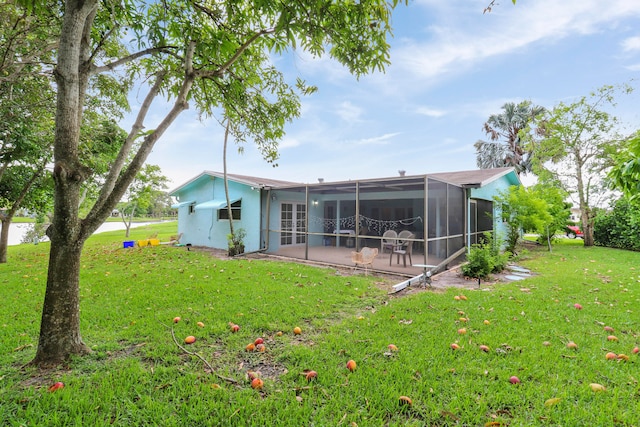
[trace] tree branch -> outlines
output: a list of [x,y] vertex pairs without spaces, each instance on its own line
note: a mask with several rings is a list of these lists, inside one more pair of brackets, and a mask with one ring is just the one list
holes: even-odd
[[21,205],[34,183],[42,176],[45,171],[45,167],[46,163],[50,160],[50,156],[47,156],[41,163],[41,165],[37,165],[32,176],[31,177],[28,182],[25,183],[20,193],[9,209],[7,213],[7,217],[13,217]]
[[93,66],[89,73],[93,75],[114,70],[116,68],[126,63],[131,62],[141,57],[149,55],[156,53],[171,53],[171,51],[178,48],[174,46],[162,46],[147,49],[137,52],[101,66]]
[[131,130],[126,139],[109,171],[98,197],[98,201],[93,207],[87,218],[97,215],[103,208],[109,195],[113,190],[130,153],[135,141],[144,127],[144,121],[153,102],[158,94],[166,76],[166,71],[163,70],[156,73],[156,81],[145,98],[139,111]]
[[83,223],[83,233],[90,235],[110,213],[105,207],[114,205],[122,198],[130,184],[140,170],[157,141],[184,110],[188,109],[187,99],[197,75],[193,71],[193,60],[196,44],[193,40],[187,47],[185,62],[185,77],[175,102],[172,108],[158,126],[145,137],[132,160],[122,173],[115,171],[116,167],[122,168],[129,150],[138,134],[151,103],[159,91],[165,76],[164,72],[159,73],[156,83],[145,100],[146,105],[142,108],[132,129],[125,143],[128,147],[126,151],[121,149],[117,159],[119,163],[114,167],[104,185],[110,187],[101,191],[100,197],[102,203],[95,205]]
[[215,77],[221,77],[238,59],[257,39],[264,35],[274,33],[276,28],[271,28],[269,29],[264,29],[259,31],[253,35],[246,41],[242,44],[231,58],[217,70],[209,71],[208,72],[202,71],[197,72],[198,77],[210,78]]

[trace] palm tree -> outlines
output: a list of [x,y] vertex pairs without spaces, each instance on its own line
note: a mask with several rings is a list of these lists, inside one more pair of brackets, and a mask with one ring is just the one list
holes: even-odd
[[[510,102],[502,105],[503,113],[491,115],[482,128],[490,138],[490,142],[479,140],[474,144],[477,155],[477,166],[482,169],[486,169],[498,167],[514,167],[517,174],[531,172],[531,151],[526,151],[520,133],[540,120],[545,111],[544,107],[532,105],[531,101],[523,101],[517,104]],[[532,126],[538,132],[540,128]]]

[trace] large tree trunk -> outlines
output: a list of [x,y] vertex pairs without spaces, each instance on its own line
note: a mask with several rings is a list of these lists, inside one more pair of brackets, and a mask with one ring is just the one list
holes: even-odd
[[88,353],[89,349],[83,342],[80,335],[79,286],[80,259],[83,245],[80,243],[66,244],[57,239],[53,239],[51,246],[49,261],[48,277],[41,321],[41,328],[36,356],[32,363],[39,366],[55,365],[67,361],[70,356]]
[[584,246],[594,246],[595,242],[594,237],[594,229],[593,225],[594,223],[592,211],[587,205],[582,210],[581,221],[583,234]]
[[0,263],[6,263],[7,261],[8,238],[9,234],[9,230],[11,222],[11,218],[6,218],[0,214],[2,216],[1,220],[0,241]]

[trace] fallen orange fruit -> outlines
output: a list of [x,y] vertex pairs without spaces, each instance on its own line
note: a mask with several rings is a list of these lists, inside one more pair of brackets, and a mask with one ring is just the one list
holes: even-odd
[[412,399],[407,396],[400,396],[399,399],[399,404],[402,405],[406,405],[411,406],[412,404]]
[[317,377],[317,372],[312,370],[310,371],[308,371],[305,376],[307,381],[309,382],[316,379]]
[[64,388],[64,383],[60,382],[57,382],[50,386],[48,390],[49,392],[53,392],[60,389]]

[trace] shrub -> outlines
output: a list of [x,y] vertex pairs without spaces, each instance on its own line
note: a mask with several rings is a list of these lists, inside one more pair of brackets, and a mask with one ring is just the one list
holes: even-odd
[[611,211],[601,211],[596,217],[594,221],[594,241],[595,245],[638,251],[640,250],[640,207],[630,203],[625,199],[619,199],[613,205]]
[[500,245],[493,237],[491,233],[485,233],[483,242],[472,245],[467,256],[467,263],[461,266],[461,271],[465,276],[475,278],[486,279],[492,273],[498,273],[503,271],[511,257],[511,252],[500,252]]
[[228,244],[228,252],[229,256],[233,256],[238,255],[244,253],[245,248],[244,243],[244,239],[246,236],[246,231],[241,228],[236,230],[233,234],[227,234]]

